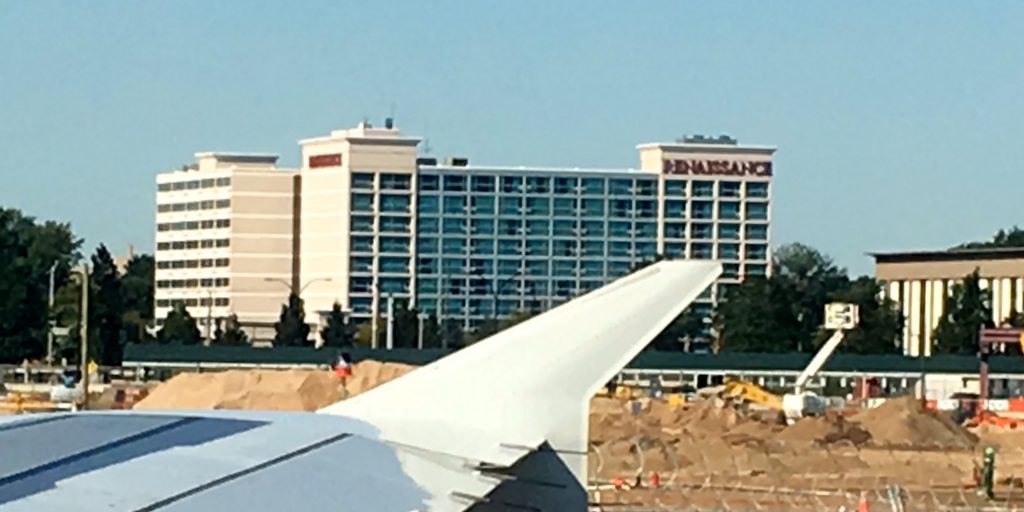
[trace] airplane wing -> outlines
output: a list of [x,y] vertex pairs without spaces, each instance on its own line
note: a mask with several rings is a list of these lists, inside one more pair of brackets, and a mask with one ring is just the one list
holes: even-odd
[[581,511],[586,509],[587,405],[590,397],[634,357],[718,276],[721,266],[713,262],[677,261],[658,263],[359,396],[324,408],[319,414],[246,411],[135,411],[68,413],[0,419],[0,512],[49,510],[118,511],[308,510],[314,507],[356,511],[489,511],[494,510]]

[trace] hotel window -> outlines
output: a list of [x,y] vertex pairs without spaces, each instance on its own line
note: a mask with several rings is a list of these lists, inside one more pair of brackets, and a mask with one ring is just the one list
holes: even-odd
[[498,254],[507,256],[512,255],[517,256],[522,255],[522,241],[515,239],[500,239],[498,243]]
[[636,193],[635,195],[639,197],[652,197],[657,195],[657,181],[651,180],[637,180],[635,188]]
[[[425,294],[432,294],[437,293],[438,289],[438,279],[418,279],[417,286],[419,292]],[[434,264],[433,268],[435,274],[437,266]],[[436,260],[433,261],[436,265]]]
[[712,259],[712,244],[708,243],[692,243],[691,246],[691,253],[690,257],[694,259]]
[[610,261],[607,263],[608,271],[608,275],[611,277],[615,277],[622,276],[628,274],[631,266],[631,263],[628,261]]
[[445,238],[442,242],[442,253],[448,255],[464,254],[467,246],[466,240],[461,238]]
[[373,271],[373,257],[350,257],[350,263],[352,272],[364,272],[368,273]]
[[[454,274],[461,274],[465,272],[466,268],[465,264],[466,260],[462,258],[443,258],[442,263],[442,271],[445,275]],[[455,283],[460,280],[450,279],[449,283]]]
[[740,196],[740,189],[741,183],[733,181],[724,181],[719,183],[719,197],[723,197],[734,198]]
[[380,219],[380,230],[383,232],[392,232],[405,233],[409,232],[410,220],[408,217],[398,217],[382,216]]
[[350,285],[352,293],[371,293],[373,286],[373,277],[355,277],[350,280]]
[[630,223],[622,221],[609,221],[608,226],[608,232],[610,237],[617,238],[630,238]]
[[532,176],[526,178],[527,186],[527,193],[546,193],[550,191],[550,177],[542,177]]
[[529,197],[527,200],[527,215],[539,215],[543,216],[550,215],[551,209],[550,200],[546,197]]
[[636,216],[639,218],[644,218],[653,219],[657,217],[657,209],[656,202],[652,200],[636,200]]
[[709,239],[713,238],[713,230],[711,224],[703,223],[695,223],[691,225],[691,237],[695,239]]
[[444,218],[442,224],[442,232],[445,234],[466,234],[467,230],[466,226],[467,224],[467,220],[463,218]]
[[380,288],[382,293],[400,293],[404,294],[409,292],[408,279],[400,278],[385,278],[380,280]]
[[589,237],[603,237],[605,234],[605,221],[584,221],[582,224],[582,235]]
[[549,256],[549,241],[546,239],[528,239],[526,245],[526,253],[530,256]]
[[763,260],[767,258],[767,245],[757,244],[747,244],[745,248],[745,252],[746,258],[756,260]]
[[411,186],[411,176],[406,174],[381,174],[380,181],[381,179],[381,190],[394,190],[403,191],[410,190]]
[[421,174],[418,178],[418,186],[421,191],[438,191],[440,187],[439,186],[439,177],[436,175],[423,175]]
[[410,197],[406,195],[396,195],[382,194],[381,197],[380,212],[391,212],[406,213],[410,211]]
[[220,307],[224,307],[228,306],[230,302],[228,298],[215,298],[214,301],[214,306]]
[[576,250],[577,242],[574,240],[557,239],[553,241],[552,250],[552,255],[556,257],[571,257],[576,256]]
[[438,239],[430,237],[419,237],[417,240],[417,252],[421,254],[430,254],[438,252]]
[[746,276],[765,276],[766,274],[767,266],[762,264],[749,264],[745,266],[745,272]]
[[746,218],[749,220],[763,220],[767,219],[767,203],[748,203],[746,205]]
[[604,257],[605,253],[604,241],[595,241],[589,240],[582,243],[582,252],[584,256],[591,257]]
[[554,220],[552,227],[552,236],[559,236],[570,237],[575,236],[575,221],[569,220]]
[[739,264],[735,263],[724,263],[723,268],[722,277],[729,278],[734,278],[739,277]]
[[734,223],[720,223],[718,226],[718,238],[725,240],[738,240],[740,232],[739,229],[739,225]]
[[582,199],[582,209],[585,216],[596,217],[604,216],[605,212],[605,203],[604,199],[594,199]]
[[439,219],[435,217],[419,217],[417,220],[417,230],[419,233],[434,234],[439,232]]
[[507,235],[514,236],[522,234],[521,232],[522,228],[522,221],[519,219],[503,219],[498,220],[498,235]]
[[686,218],[686,200],[665,200],[665,218]]
[[610,217],[624,218],[628,218],[632,216],[632,205],[630,200],[622,199],[613,199],[609,201]]
[[[449,299],[444,301],[446,312],[451,315],[463,315],[465,311],[464,301],[457,299]],[[461,289],[460,292],[454,294],[460,294],[464,293]]]
[[503,277],[514,276],[520,273],[521,262],[518,260],[498,260],[498,274]]
[[554,216],[575,216],[576,212],[576,200],[573,198],[554,198]]
[[718,259],[729,260],[733,260],[738,259],[739,255],[739,248],[738,244],[730,243],[720,243],[718,246]]
[[352,230],[358,232],[373,232],[374,228],[374,220],[373,216],[367,215],[352,215]]
[[392,273],[409,273],[409,259],[401,257],[380,257],[380,268],[381,272]]
[[709,198],[713,196],[714,186],[714,182],[710,181],[694,181],[692,184],[692,196],[694,197]]
[[554,280],[553,293],[554,295],[562,297],[566,297],[570,296],[574,293],[575,289],[575,282],[570,280]]
[[664,224],[665,234],[665,238],[680,239],[685,239],[685,224],[677,222],[667,222]]
[[519,215],[522,207],[522,198],[518,197],[499,197],[499,213],[505,215]]
[[685,244],[681,243],[665,243],[665,247],[664,252],[667,257],[678,257],[680,258],[685,256]]
[[589,195],[604,195],[606,186],[604,178],[582,178],[582,185],[583,193]]
[[572,178],[559,177],[555,178],[554,187],[555,194],[569,194],[574,193],[577,185],[577,178]]
[[351,176],[351,185],[353,189],[368,190],[373,190],[374,186],[374,175],[371,173],[353,173]]
[[527,222],[527,235],[532,236],[542,236],[546,237],[549,236],[550,228],[550,222],[545,219],[532,219]]
[[745,226],[745,238],[748,240],[767,240],[768,234],[768,226],[764,224],[749,224]]
[[424,274],[428,275],[437,274],[438,268],[438,260],[435,258],[418,258],[417,271],[420,274]]
[[408,253],[410,248],[409,239],[405,237],[382,236],[380,239],[380,252],[385,253]]
[[357,252],[373,252],[373,246],[374,238],[371,236],[354,236],[351,238],[352,244],[352,251]]
[[657,252],[656,247],[656,243],[652,242],[635,242],[635,256],[640,259],[643,260],[649,259],[655,257]]
[[471,202],[471,214],[477,214],[494,215],[495,211],[495,198],[492,196],[471,196],[470,200]]
[[576,262],[569,260],[555,260],[552,264],[552,275],[559,277],[574,277],[576,274]]
[[466,189],[466,177],[457,175],[447,175],[443,177],[444,191],[449,192],[464,192]]
[[740,216],[740,210],[739,203],[735,201],[721,201],[719,204],[719,212],[718,218],[724,220],[738,220]]
[[637,222],[635,226],[635,233],[636,237],[643,238],[657,238],[657,224],[653,222]]
[[439,213],[439,198],[436,196],[426,195],[422,195],[418,197],[417,211],[421,214]]
[[665,193],[666,197],[686,197],[686,181],[682,180],[675,180],[665,179]]
[[473,235],[485,235],[489,236],[494,234],[495,228],[495,223],[493,219],[481,219],[475,218],[470,221]]
[[495,192],[495,178],[492,176],[471,176],[471,187],[473,192]]
[[466,209],[466,200],[465,196],[445,196],[443,199],[443,213],[448,214],[464,214]]
[[[417,309],[422,312],[426,312],[433,313],[437,310],[437,301],[433,298],[419,298],[417,304]],[[429,293],[421,291],[418,293]],[[434,292],[428,292],[431,293],[436,293],[436,289]]]
[[486,259],[474,258],[470,260],[470,273],[476,275],[490,275],[494,273],[494,264],[492,259]]
[[632,180],[628,179],[611,179],[609,182],[609,194],[615,196],[632,196]]
[[352,193],[352,211],[357,212],[373,212],[373,194],[356,193]]
[[548,276],[548,260],[531,260],[526,262],[526,274],[530,276]]
[[353,298],[351,301],[351,305],[353,313],[361,314],[370,313],[372,309],[372,300],[367,297],[362,297],[358,298]]
[[584,277],[599,277],[603,275],[604,269],[604,263],[601,261],[583,261],[581,264],[581,270],[580,274]]
[[505,193],[517,193],[522,191],[522,177],[514,176],[500,176],[501,191]]
[[614,257],[631,257],[631,248],[629,242],[613,241],[609,242],[608,251],[609,256]]
[[767,198],[768,194],[769,184],[766,182],[746,182],[745,187],[745,196],[748,198]]
[[219,187],[225,187],[230,186],[231,182],[231,178],[229,177],[225,177],[221,178],[217,178],[216,181],[216,186]]
[[713,212],[712,202],[708,201],[693,201],[692,206],[692,213],[691,217],[695,219],[711,219]]
[[472,254],[481,255],[492,255],[494,252],[494,240],[489,238],[485,239],[472,239],[470,243]]

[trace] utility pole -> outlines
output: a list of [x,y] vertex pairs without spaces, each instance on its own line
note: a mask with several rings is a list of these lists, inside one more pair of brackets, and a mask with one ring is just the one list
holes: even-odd
[[82,408],[87,410],[89,402],[89,353],[88,330],[89,304],[89,268],[87,264],[82,264],[79,269],[81,276],[81,297],[80,324],[80,339],[81,351],[80,360],[83,396],[82,397]]
[[423,313],[419,313],[417,316],[418,322],[417,345],[418,350],[422,350],[424,343],[424,323],[428,316],[427,314]]
[[53,331],[55,322],[53,318],[55,298],[55,272],[58,264],[55,260],[49,271],[48,317],[47,326],[47,364],[52,367],[53,363],[54,333]]
[[208,289],[204,291],[206,291],[207,295],[207,306],[206,329],[206,345],[208,346],[212,344],[212,313],[213,299],[212,292]]
[[393,294],[389,293],[387,297],[387,315],[386,338],[386,346],[387,350],[392,350],[394,347],[393,343],[394,341],[393,337],[394,325],[394,299]]

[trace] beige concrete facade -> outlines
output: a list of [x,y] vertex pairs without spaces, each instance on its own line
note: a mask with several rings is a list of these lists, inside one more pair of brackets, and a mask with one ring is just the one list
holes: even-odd
[[904,353],[913,356],[931,354],[934,343],[934,331],[945,312],[945,302],[953,287],[967,275],[978,269],[981,288],[990,290],[993,324],[1000,325],[1014,311],[1024,311],[1024,249],[982,249],[976,250],[918,252],[875,254],[875,276],[883,285],[883,294],[897,303],[905,318],[903,335]]
[[273,323],[294,282],[297,264],[296,237],[296,205],[297,171],[276,167],[277,155],[218,153],[196,153],[197,162],[182,169],[157,175],[157,204],[155,317],[159,326],[177,301],[185,304],[206,336],[207,316],[217,321],[235,313],[254,341],[265,341],[273,336]]

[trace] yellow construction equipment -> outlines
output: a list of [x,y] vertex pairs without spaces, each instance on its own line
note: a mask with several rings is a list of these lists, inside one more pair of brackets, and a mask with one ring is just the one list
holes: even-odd
[[746,381],[735,379],[729,379],[723,384],[723,388],[719,396],[728,400],[738,400],[750,404],[758,404],[770,409],[779,410],[783,410],[783,402],[782,397],[766,390],[759,385]]

